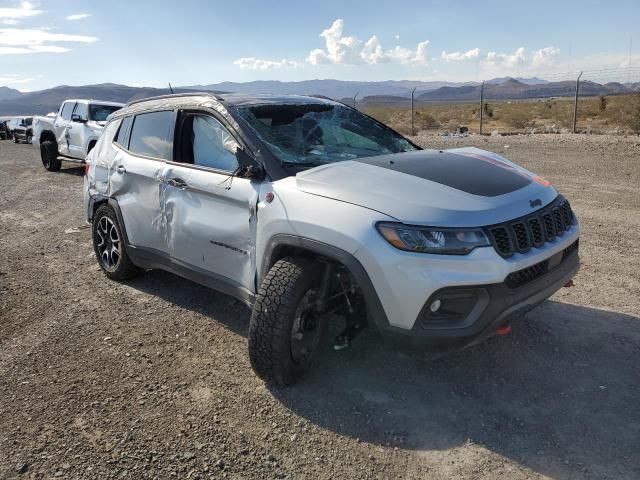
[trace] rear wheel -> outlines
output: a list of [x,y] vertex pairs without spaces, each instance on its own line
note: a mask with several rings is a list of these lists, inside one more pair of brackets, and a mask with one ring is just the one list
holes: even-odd
[[294,384],[308,369],[321,343],[325,325],[317,308],[321,267],[316,261],[302,257],[287,257],[276,262],[263,281],[251,317],[248,339],[250,360],[254,370],[265,382],[278,386],[286,386]]
[[40,144],[41,157],[42,163],[45,169],[49,171],[59,171],[61,167],[61,161],[58,157],[57,147],[56,143],[50,140],[45,140]]
[[140,269],[133,264],[126,251],[123,238],[122,230],[114,210],[107,204],[100,206],[94,215],[92,228],[94,249],[96,257],[101,268],[109,278],[116,280],[122,280],[133,277],[139,273]]

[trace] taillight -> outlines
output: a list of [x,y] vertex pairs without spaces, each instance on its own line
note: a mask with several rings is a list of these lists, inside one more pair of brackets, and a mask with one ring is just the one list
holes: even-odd
[[91,161],[87,160],[85,162],[85,176],[88,176],[90,167],[90,162]]

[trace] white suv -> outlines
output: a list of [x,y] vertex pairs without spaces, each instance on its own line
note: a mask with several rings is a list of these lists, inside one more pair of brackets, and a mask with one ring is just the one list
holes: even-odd
[[318,347],[330,313],[342,312],[346,318],[345,331],[334,340],[336,349],[346,346],[363,325],[375,328],[388,337],[403,337],[418,344],[446,343],[464,347],[508,327],[509,322],[569,283],[579,268],[578,249],[579,226],[569,204],[547,181],[492,153],[473,148],[443,151],[423,150],[376,120],[340,103],[315,97],[215,95],[200,94],[164,96],[133,103],[113,114],[98,144],[89,154],[84,196],[87,221],[92,222],[96,258],[107,276],[121,281],[144,269],[164,269],[236,297],[252,308],[248,339],[251,364],[261,379],[277,385],[291,385],[304,372]]
[[82,99],[70,99],[63,102],[55,116],[35,117],[33,129],[33,144],[40,147],[43,166],[50,171],[59,171],[62,159],[69,161],[84,162],[86,156],[96,144],[109,115],[123,107],[121,103]]

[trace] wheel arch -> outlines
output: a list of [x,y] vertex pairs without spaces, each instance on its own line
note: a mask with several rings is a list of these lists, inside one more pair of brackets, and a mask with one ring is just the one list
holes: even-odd
[[257,283],[259,285],[273,265],[279,260],[288,256],[295,255],[313,257],[334,262],[345,267],[355,280],[363,294],[368,312],[376,327],[381,330],[390,328],[389,322],[379,297],[367,272],[360,262],[350,253],[337,247],[315,240],[304,237],[286,234],[273,236],[268,242],[263,255],[261,270],[258,274]]
[[124,221],[120,207],[116,199],[103,195],[98,194],[90,198],[89,205],[89,221],[92,222],[96,212],[100,206],[107,204],[113,209],[117,217],[125,246],[125,248],[129,249],[129,242]]
[[54,133],[50,130],[44,130],[40,133],[39,142],[41,143],[45,141],[53,141],[57,146],[57,141]]

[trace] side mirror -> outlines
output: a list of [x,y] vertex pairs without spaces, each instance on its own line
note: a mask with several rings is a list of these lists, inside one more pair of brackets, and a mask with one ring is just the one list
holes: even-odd
[[87,120],[81,117],[80,115],[76,114],[72,114],[71,118],[72,122],[83,123],[85,123]]
[[235,153],[237,158],[242,177],[245,178],[259,180],[263,179],[265,175],[264,169],[257,163],[255,159],[251,156],[239,145]]

